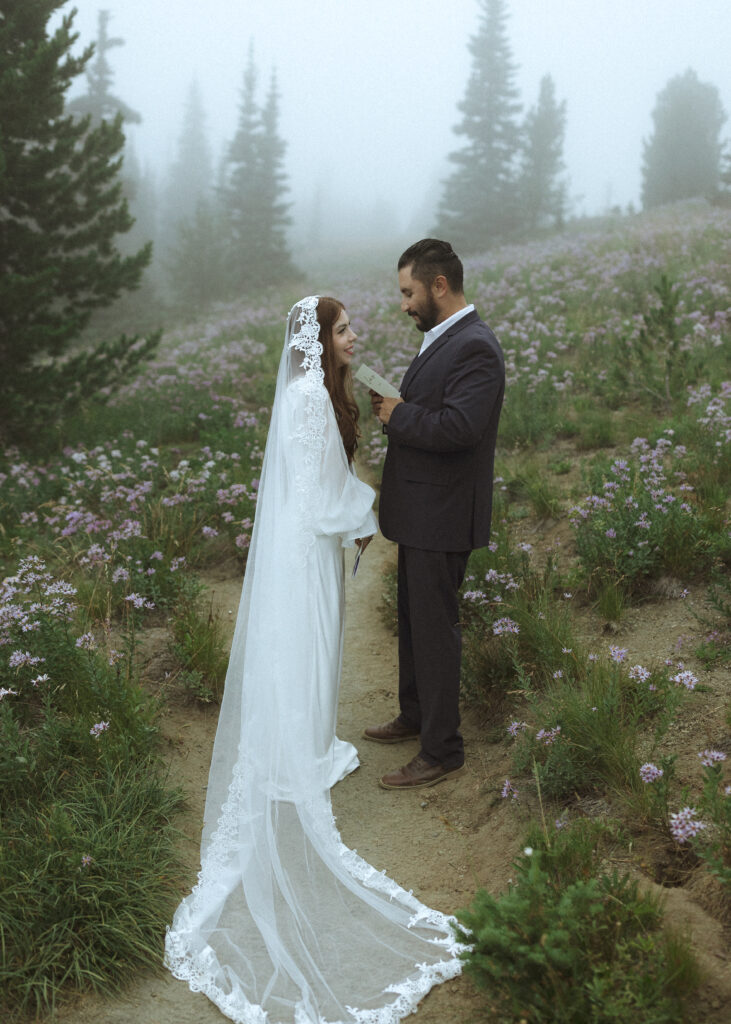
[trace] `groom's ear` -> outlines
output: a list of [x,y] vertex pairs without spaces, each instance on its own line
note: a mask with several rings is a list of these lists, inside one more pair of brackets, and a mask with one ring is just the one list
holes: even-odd
[[445,297],[449,291],[449,286],[446,277],[443,275],[437,275],[432,282],[431,289],[433,297],[437,299]]

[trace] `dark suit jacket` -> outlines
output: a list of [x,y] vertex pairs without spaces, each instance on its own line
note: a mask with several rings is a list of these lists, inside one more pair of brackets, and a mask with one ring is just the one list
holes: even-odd
[[388,445],[382,480],[379,516],[381,532],[389,539],[407,546],[438,551],[466,551],[488,544],[490,535],[494,457],[499,416],[504,394],[504,362],[500,345],[489,327],[473,311],[458,320],[421,355],[416,357],[404,376],[400,390],[404,403],[396,406],[386,429]]

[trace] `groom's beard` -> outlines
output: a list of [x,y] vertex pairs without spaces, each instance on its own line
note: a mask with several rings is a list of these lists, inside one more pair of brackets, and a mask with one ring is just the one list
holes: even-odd
[[415,325],[421,332],[425,333],[432,329],[438,322],[439,312],[433,296],[429,295],[418,309],[408,315],[414,320]]

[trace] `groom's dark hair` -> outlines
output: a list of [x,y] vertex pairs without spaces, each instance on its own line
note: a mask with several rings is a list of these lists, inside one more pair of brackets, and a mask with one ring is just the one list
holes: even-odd
[[413,244],[403,252],[398,262],[398,270],[411,266],[411,276],[420,281],[428,288],[437,276],[444,275],[451,291],[459,294],[463,293],[463,265],[450,243],[433,238],[425,238]]

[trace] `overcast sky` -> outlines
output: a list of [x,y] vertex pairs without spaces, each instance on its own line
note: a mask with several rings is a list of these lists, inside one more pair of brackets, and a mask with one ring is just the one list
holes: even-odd
[[[275,67],[281,88],[281,133],[288,143],[286,162],[296,214],[304,219],[319,186],[325,207],[339,217],[349,208],[383,213],[407,229],[427,231],[442,179],[449,170],[447,154],[461,144],[452,132],[471,66],[466,44],[478,25],[479,0],[105,0],[75,0],[62,10],[78,9],[75,25],[84,43],[95,39],[98,9],[111,10],[110,34],[124,38],[126,46],[110,51],[117,94],[144,116],[143,125],[130,130],[138,156],[161,170],[173,159],[189,83],[196,77],[202,91],[215,155],[235,131],[243,69],[251,38],[264,90]],[[524,109],[535,103],[541,75],[551,72],[560,98],[567,101],[566,165],[575,212],[591,214],[639,200],[642,139],[649,134],[655,98],[670,78],[692,67],[702,81],[716,85],[726,112],[731,112],[731,0],[512,0],[507,26]],[[722,135],[731,136],[728,121]]]

